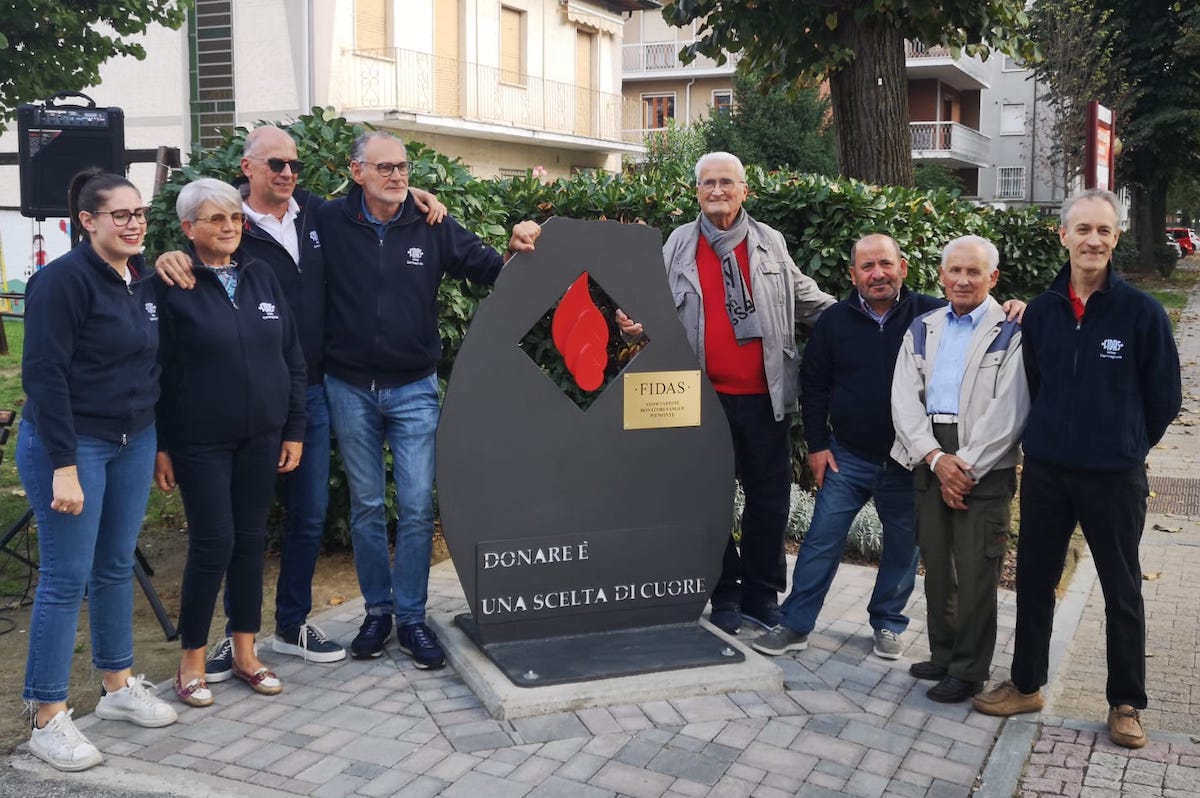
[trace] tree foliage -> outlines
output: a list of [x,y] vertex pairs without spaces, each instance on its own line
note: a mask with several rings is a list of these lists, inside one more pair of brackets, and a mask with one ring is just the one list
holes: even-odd
[[14,116],[18,105],[47,99],[60,92],[74,92],[99,83],[99,67],[106,61],[117,56],[131,56],[140,60],[145,58],[145,48],[128,38],[145,32],[152,23],[176,29],[184,23],[191,0],[94,0],[88,2],[45,2],[41,0],[8,0],[0,3],[0,133]]
[[699,23],[695,43],[685,47],[681,55],[687,62],[700,53],[724,63],[726,52],[742,52],[745,66],[764,77],[764,84],[810,86],[829,79],[837,134],[838,165],[842,174],[874,183],[912,185],[911,143],[904,66],[904,38],[946,47],[955,53],[985,57],[994,49],[1024,57],[1033,56],[1032,44],[1023,33],[1028,21],[1021,0],[956,0],[934,4],[925,0],[677,0],[664,6],[663,17],[675,27]]
[[736,154],[747,165],[757,165],[767,169],[783,168],[795,171],[832,175],[836,173],[835,145],[830,123],[830,101],[817,89],[803,89],[789,92],[779,86],[762,93],[758,76],[739,71],[733,79],[734,102],[731,111],[714,113],[709,119],[705,134],[708,151],[727,151]]

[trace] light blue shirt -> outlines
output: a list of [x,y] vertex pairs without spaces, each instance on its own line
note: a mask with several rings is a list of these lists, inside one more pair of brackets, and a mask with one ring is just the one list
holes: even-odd
[[882,328],[897,306],[898,302],[894,302],[887,311],[881,314],[877,313],[866,299],[859,293],[860,306],[863,311]]
[[946,310],[946,322],[941,340],[938,345],[934,368],[926,394],[926,409],[928,414],[958,414],[960,389],[965,367],[966,357],[972,335],[985,314],[987,306],[986,301],[965,316],[957,316],[950,305]]

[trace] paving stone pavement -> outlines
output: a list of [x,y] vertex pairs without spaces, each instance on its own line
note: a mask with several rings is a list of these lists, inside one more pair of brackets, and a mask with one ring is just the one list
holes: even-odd
[[[1103,603],[1090,561],[1085,561],[1056,614],[1048,708],[1039,715],[1002,720],[930,701],[906,667],[928,654],[920,579],[909,608],[912,621],[901,660],[888,663],[873,656],[865,609],[876,571],[862,566],[842,565],[808,650],[775,659],[786,675],[783,692],[747,692],[644,702],[502,721],[490,717],[452,668],[421,672],[390,641],[384,658],[318,665],[262,651],[287,687],[279,697],[261,697],[235,681],[214,686],[216,706],[205,709],[180,708],[180,723],[160,729],[144,729],[88,716],[78,724],[105,753],[105,765],[79,774],[57,774],[25,752],[9,758],[25,783],[70,781],[81,795],[255,796],[513,798],[773,798],[785,796],[1159,796],[1177,798],[1200,796],[1200,655],[1196,590],[1200,577],[1200,517],[1152,515],[1143,543],[1143,569],[1157,578],[1146,582],[1151,705],[1144,716],[1152,743],[1136,753],[1111,745],[1105,732]],[[1200,309],[1194,296],[1181,324],[1186,411],[1151,458],[1153,474],[1199,477],[1200,441],[1193,432],[1200,416]],[[451,565],[444,562],[430,576],[430,613],[463,611],[466,604]],[[1016,597],[1002,590],[994,678],[1008,677]],[[362,615],[361,599],[313,618],[332,637],[348,644]]]

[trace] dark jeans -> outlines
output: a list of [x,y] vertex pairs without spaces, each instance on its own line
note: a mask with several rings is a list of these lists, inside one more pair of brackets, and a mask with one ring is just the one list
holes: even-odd
[[724,555],[722,572],[712,595],[712,605],[732,604],[752,609],[767,603],[775,604],[786,585],[786,565],[784,543],[791,485],[790,415],[779,421],[775,420],[769,395],[735,395],[718,393],[730,427],[734,451],[736,474],[742,485],[745,501],[742,519],[740,553],[731,535]]
[[272,499],[281,441],[279,430],[247,439],[217,443],[179,445],[170,451],[188,522],[189,544],[181,591],[179,628],[183,649],[205,647],[222,578],[228,583],[230,632],[257,633],[261,623],[263,554],[267,516]]
[[1012,673],[1013,683],[1023,692],[1032,692],[1046,683],[1056,587],[1062,572],[1069,541],[1076,522],[1080,525],[1094,560],[1105,601],[1108,675],[1106,694],[1110,706],[1126,704],[1142,710],[1147,706],[1145,687],[1145,627],[1139,547],[1145,520],[1148,482],[1144,467],[1117,473],[1086,472],[1062,469],[1027,458],[1023,472],[1020,503],[1021,517],[1016,579],[1017,601],[1016,635]]

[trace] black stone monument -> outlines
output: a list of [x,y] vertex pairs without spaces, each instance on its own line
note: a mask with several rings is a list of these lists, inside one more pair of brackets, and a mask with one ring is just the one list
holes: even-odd
[[[534,252],[519,254],[505,267],[491,295],[480,306],[457,357],[445,399],[438,435],[437,485],[443,531],[471,611],[455,620],[517,686],[536,686],[740,661],[743,655],[697,622],[719,575],[733,517],[733,458],[729,430],[719,401],[687,341],[664,276],[660,232],[647,226],[555,218],[546,222]],[[643,324],[649,341],[606,386],[596,374],[607,366],[606,346],[616,332],[588,298],[589,278],[620,308]],[[581,391],[598,394],[584,411],[519,346],[528,331],[554,307],[553,341]]]

